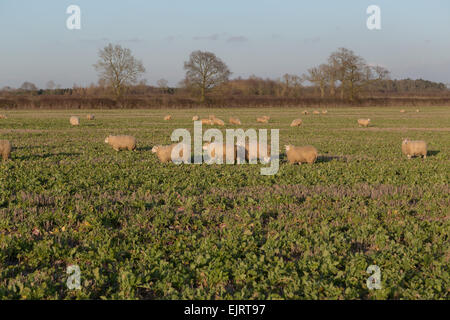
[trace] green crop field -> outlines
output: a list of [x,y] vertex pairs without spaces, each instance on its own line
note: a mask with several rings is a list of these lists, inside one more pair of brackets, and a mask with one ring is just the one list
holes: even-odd
[[[150,110],[1,111],[9,117],[0,121],[0,139],[10,140],[15,148],[10,161],[0,163],[0,299],[450,299],[450,229],[450,107],[424,107],[416,114],[416,108],[405,108],[407,113],[399,113],[400,108],[331,108],[326,115],[302,115],[299,108]],[[270,176],[260,175],[260,165],[161,164],[151,150],[155,144],[169,144],[172,131],[177,128],[193,129],[191,118],[196,114],[203,118],[213,113],[227,122],[230,115],[240,117],[243,128],[280,128],[281,159],[278,174]],[[321,156],[315,164],[289,165],[284,154],[284,144],[314,145]],[[108,134],[132,134],[138,141],[137,150],[116,152],[103,141]],[[428,157],[408,159],[401,152],[401,138],[425,140],[428,144]],[[371,265],[379,266],[381,273],[381,289],[368,290],[366,282],[371,275],[365,271]],[[69,289],[66,283],[71,274],[66,273],[68,265],[79,265],[81,289]],[[372,119],[371,128],[359,128],[355,120],[363,117]],[[80,115],[80,127],[70,127],[69,115]],[[268,124],[256,123],[255,118],[261,115],[272,116]],[[291,120],[301,117],[304,125],[297,128],[289,127]],[[95,113],[96,120],[85,120],[86,113]],[[163,121],[163,116],[169,113],[174,117],[171,121]],[[221,130],[238,126],[225,125]]]

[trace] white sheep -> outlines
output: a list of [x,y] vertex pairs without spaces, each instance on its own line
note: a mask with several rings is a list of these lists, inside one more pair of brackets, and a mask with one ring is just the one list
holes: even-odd
[[402,142],[402,150],[403,154],[407,155],[408,159],[409,159],[414,156],[421,156],[425,159],[427,155],[427,144],[426,142],[421,140],[413,141],[412,141],[408,139],[404,139]]
[[0,114],[0,119],[8,119],[8,117],[6,115],[2,114]]
[[0,140],[0,153],[2,156],[3,161],[5,161],[9,159],[11,155],[11,152],[12,148],[11,143],[7,140]]
[[298,147],[291,145],[286,145],[285,147],[287,158],[289,163],[292,164],[298,163],[299,164],[303,163],[307,163],[311,164],[315,162],[318,156],[318,153],[316,148],[312,146],[308,146]]
[[317,110],[314,110],[313,113],[314,115],[318,115],[321,113]]
[[191,154],[184,154],[184,148],[181,148],[178,155],[173,155],[173,157],[172,158],[172,153],[173,149],[180,143],[175,143],[173,144],[164,146],[160,145],[157,145],[152,148],[152,152],[156,154],[158,158],[161,162],[166,163],[172,161],[179,161],[188,162],[190,155]]
[[80,120],[79,117],[75,116],[71,116],[69,120],[70,124],[73,126],[77,126],[80,124]]
[[192,121],[198,121],[199,120],[199,116],[195,115],[194,117],[193,115]]
[[135,137],[127,135],[123,135],[115,136],[109,135],[105,140],[104,142],[112,146],[114,150],[118,151],[122,149],[131,151],[136,149],[136,141]]
[[298,118],[298,119],[293,120],[290,125],[291,127],[300,126],[302,125],[302,119]]
[[172,116],[170,115],[166,115],[164,118],[165,121],[171,120],[172,118]]
[[371,120],[369,119],[358,119],[357,122],[360,128],[361,126],[365,127],[368,127],[370,123]]
[[229,123],[232,124],[237,125],[241,125],[241,122],[238,118],[232,117],[229,118]]

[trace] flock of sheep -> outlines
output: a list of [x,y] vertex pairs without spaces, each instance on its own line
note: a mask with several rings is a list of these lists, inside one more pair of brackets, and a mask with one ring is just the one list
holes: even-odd
[[[316,148],[312,146],[303,146],[285,145],[287,159],[290,164],[314,163],[318,157],[318,153]],[[105,139],[105,143],[109,144],[115,151],[126,150],[132,151],[136,149],[136,140],[134,136],[124,135],[114,136],[110,135]],[[402,152],[409,158],[416,156],[422,156],[426,159],[427,151],[427,145],[425,141],[412,141],[405,138],[402,142]],[[247,142],[245,146],[244,154],[247,161],[258,158],[264,158],[267,163],[270,158],[266,156],[271,154],[270,146],[267,146],[267,150],[259,150],[259,143],[254,147]],[[166,162],[175,161],[172,158],[172,151],[178,143],[164,146],[158,145],[153,147],[152,150],[161,162]],[[208,150],[210,155],[213,156],[223,154],[225,163],[226,150],[227,146],[225,143],[221,146],[214,142],[204,144],[203,149]],[[8,160],[11,156],[12,144],[7,140],[0,140],[0,153],[4,161]],[[225,122],[211,114],[209,117],[201,120],[203,125],[213,125],[224,126]],[[77,116],[71,116],[69,121],[72,126],[76,126],[80,125],[80,118]],[[370,119],[358,119],[357,122],[360,127],[368,127],[370,123]],[[268,116],[257,117],[256,121],[260,123],[269,123],[270,117]],[[181,149],[177,159],[184,162],[190,155],[183,154],[183,149]],[[228,122],[233,125],[241,125],[241,122],[238,118],[230,117]],[[292,127],[301,126],[303,120],[298,118],[293,120],[290,126]],[[233,159],[237,159],[238,146],[234,146],[234,150],[228,154],[235,154]],[[314,109],[313,114],[327,114],[327,109],[320,112]],[[95,116],[89,113],[86,117],[87,120],[94,120]],[[172,115],[166,115],[163,120],[168,121],[172,119]],[[0,119],[8,119],[5,115],[0,115]],[[192,120],[197,121],[201,118],[194,116]],[[306,109],[302,114],[309,114]],[[265,153],[260,157],[260,152]],[[400,110],[403,114],[406,110]],[[417,108],[416,112],[420,112]]]

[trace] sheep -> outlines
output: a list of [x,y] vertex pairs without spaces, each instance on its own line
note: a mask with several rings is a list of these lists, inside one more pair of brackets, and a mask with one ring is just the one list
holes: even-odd
[[287,158],[289,163],[292,164],[298,163],[299,164],[303,163],[307,163],[311,164],[315,162],[317,158],[318,154],[317,150],[315,147],[311,146],[297,147],[292,145],[287,145],[285,146]]
[[193,115],[192,121],[198,121],[199,120],[199,116],[195,115],[194,117]]
[[298,118],[298,119],[293,120],[291,124],[290,125],[291,127],[300,126],[301,126],[302,122],[302,119]]
[[89,120],[94,120],[95,118],[96,117],[92,114],[88,114],[87,116],[86,114],[86,119]]
[[171,120],[172,118],[172,116],[170,115],[166,115],[164,118],[165,121]]
[[403,154],[407,155],[408,160],[409,159],[414,156],[421,156],[425,159],[427,155],[427,146],[426,142],[421,140],[413,141],[412,141],[408,139],[404,139],[402,142],[402,150]]
[[258,117],[256,120],[257,122],[262,123],[268,123],[268,119],[265,115],[264,117]]
[[416,112],[419,113],[421,111],[418,109],[416,109]]
[[2,114],[0,114],[0,119],[8,119],[8,117],[6,115]]
[[77,126],[80,124],[80,120],[79,117],[75,116],[71,116],[69,120],[70,124],[73,126]]
[[237,125],[241,125],[241,122],[238,118],[232,117],[229,118],[229,123],[232,124]]
[[2,156],[3,161],[7,161],[10,158],[11,154],[12,147],[10,142],[7,140],[0,140],[0,153]]
[[314,110],[313,113],[315,115],[317,115],[321,113],[317,110]]
[[309,112],[306,110],[305,109],[302,113],[302,114],[307,115]]
[[327,114],[329,112],[326,110],[322,110],[322,114]]
[[358,119],[357,122],[360,128],[361,126],[365,127],[368,127],[370,123],[371,120],[369,119]]
[[201,119],[202,126],[203,125],[213,125],[213,121],[209,119]]
[[213,124],[221,126],[224,126],[225,124],[226,123],[222,120],[218,118],[213,118],[215,119],[211,120],[213,123]]
[[[261,162],[265,162],[266,163],[270,161],[271,150],[271,146],[269,145],[266,146],[265,150],[264,149],[264,148],[260,150],[259,143],[255,143],[250,146],[249,142],[246,142],[245,149],[245,157],[246,161],[249,161],[253,159],[260,159],[262,155],[264,157]],[[264,154],[260,154],[265,151],[265,152]]]
[[407,112],[403,109],[399,111],[402,113],[403,113]]
[[[209,161],[210,162],[215,162],[215,161],[222,153],[223,159],[223,163],[226,164],[227,160],[227,144],[225,143],[224,142],[222,146],[217,142],[208,142],[203,145],[203,150],[208,150],[208,154],[212,157]],[[233,148],[233,158],[228,159],[231,160],[229,161],[233,160],[233,162],[237,160],[237,152],[238,148],[235,144],[230,147]]]
[[136,149],[136,141],[135,137],[127,135],[123,135],[115,136],[109,135],[105,140],[104,142],[112,146],[113,149],[117,151],[123,149],[131,151]]
[[158,158],[162,163],[166,163],[174,160],[177,161],[182,161],[187,162],[189,158],[189,154],[184,155],[183,153],[183,149],[180,149],[179,156],[173,159],[172,158],[172,154],[173,148],[177,146],[178,142],[173,144],[164,146],[160,145],[157,145],[152,148],[152,152],[156,154]]

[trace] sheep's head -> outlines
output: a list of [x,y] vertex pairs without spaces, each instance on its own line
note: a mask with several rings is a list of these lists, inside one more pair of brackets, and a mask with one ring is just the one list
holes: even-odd
[[112,136],[108,136],[108,138],[107,136],[104,142],[106,143],[109,143],[109,138]]
[[409,143],[409,139],[408,138],[404,138],[402,142],[404,144],[405,144]]
[[291,145],[285,145],[285,150],[288,151],[291,149]]
[[159,150],[161,146],[159,145],[157,145],[152,148],[152,152],[155,153],[159,151],[157,150]]

